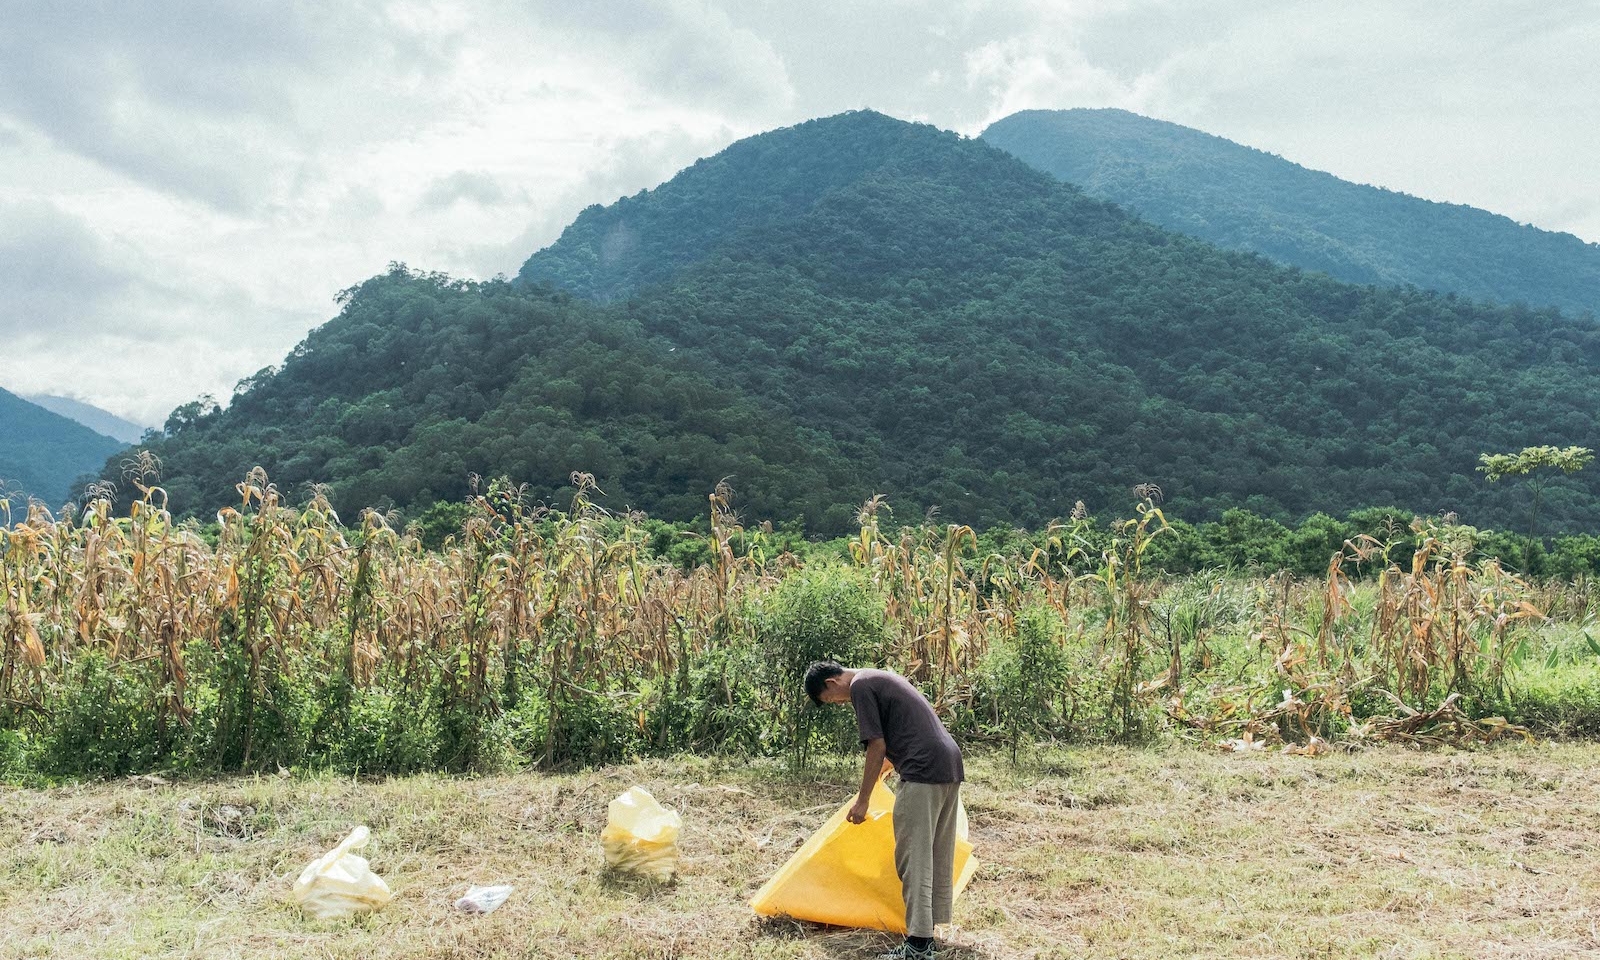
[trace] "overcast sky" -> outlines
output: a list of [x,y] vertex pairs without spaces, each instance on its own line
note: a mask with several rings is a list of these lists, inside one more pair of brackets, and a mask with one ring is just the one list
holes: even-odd
[[729,0],[463,0],[459,2],[0,0],[0,388],[75,396],[149,425],[204,392],[226,401],[238,379],[274,362],[335,311],[333,296],[397,260],[466,277],[512,274],[584,207],[649,187],[743,135],[864,106],[972,135],[1016,109],[1113,106],[1202,129],[1348,179],[1486,209],[1600,242],[1600,3],[1575,2],[1206,2],[1202,0]]

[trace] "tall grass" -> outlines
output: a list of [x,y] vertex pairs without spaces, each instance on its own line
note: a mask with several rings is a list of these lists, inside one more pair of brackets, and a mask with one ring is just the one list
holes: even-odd
[[[1081,517],[1054,525],[1013,550],[984,552],[970,527],[926,523],[889,528],[879,499],[862,508],[860,530],[837,559],[802,562],[738,520],[726,486],[709,496],[708,562],[688,570],[650,554],[643,518],[608,514],[593,503],[593,478],[575,474],[576,497],[563,511],[528,502],[523,491],[501,480],[481,487],[460,530],[435,551],[373,511],[344,524],[318,490],[293,507],[258,469],[238,485],[239,500],[208,525],[174,520],[146,462],[131,477],[142,494],[128,516],[115,516],[105,495],[58,519],[38,507],[0,535],[0,722],[11,760],[45,774],[118,774],[153,768],[248,770],[307,764],[361,771],[492,768],[518,762],[554,766],[684,750],[805,755],[850,741],[803,710],[797,672],[809,658],[828,656],[894,667],[919,682],[964,740],[1006,742],[1014,753],[1033,738],[1139,739],[1159,730],[1296,742],[1378,730],[1362,720],[1460,709],[1476,717],[1518,709],[1518,670],[1553,633],[1541,607],[1589,617],[1589,584],[1530,584],[1452,548],[1449,529],[1420,521],[1409,535],[1418,548],[1402,561],[1365,539],[1330,557],[1326,579],[1194,577],[1175,581],[1148,575],[1141,559],[1167,523],[1150,500],[1107,533]],[[1378,568],[1377,579],[1356,585],[1346,572],[1360,563]]]

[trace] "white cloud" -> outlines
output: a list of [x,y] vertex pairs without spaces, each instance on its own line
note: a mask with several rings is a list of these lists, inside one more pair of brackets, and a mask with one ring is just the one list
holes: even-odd
[[1600,217],[1581,198],[1597,198],[1590,159],[1600,151],[1600,69],[1591,52],[1600,47],[1600,19],[1572,5],[1464,2],[1447,8],[1359,0],[1338,4],[1297,2],[1247,7],[1174,46],[1153,40],[1147,68],[1139,78],[1136,110],[1236,140],[1357,182],[1370,183],[1438,200],[1476,205],[1551,229],[1575,232],[1600,242]]
[[785,64],[770,41],[755,30],[735,24],[727,9],[704,0],[618,0],[598,5],[551,0],[537,5],[546,22],[586,40],[596,53],[609,53],[618,72],[632,79],[640,93],[672,102],[709,102],[725,113],[785,109],[795,97]]
[[457,203],[472,203],[486,207],[506,201],[512,193],[494,175],[482,172],[458,171],[446,176],[435,179],[424,191],[418,208],[425,210],[447,209]]
[[1081,106],[1116,106],[1131,109],[1138,107],[1133,89],[1109,72],[1088,62],[1074,49],[1063,49],[1029,38],[1013,38],[1003,41],[990,41],[966,56],[966,81],[969,86],[982,92],[987,103],[983,119],[968,132],[976,134],[989,124],[1018,111],[1032,109],[1056,109]]
[[0,313],[0,341],[27,335],[48,333],[58,336],[74,336],[98,327],[104,314],[140,285],[140,279],[102,239],[80,219],[44,201],[0,204],[0,290],[5,291]]
[[991,120],[1025,107],[1118,106],[1218,133],[1345,177],[1479,206],[1600,241],[1600,193],[1591,174],[1599,151],[1600,21],[1580,5],[1470,2],[1439,6],[1291,1],[1258,6],[1211,0],[894,0],[866,5],[853,0],[628,0],[594,5],[560,0],[355,0],[351,3],[99,0],[86,4],[12,0],[0,33],[0,334],[0,386],[74,395],[149,422],[202,391],[227,396],[235,380],[275,361],[334,310],[333,295],[396,261],[474,276],[512,273],[585,207],[654,185],[740,136],[863,106],[973,134]]

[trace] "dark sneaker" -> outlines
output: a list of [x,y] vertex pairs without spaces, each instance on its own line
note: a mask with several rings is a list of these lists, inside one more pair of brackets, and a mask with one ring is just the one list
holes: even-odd
[[879,956],[878,960],[936,960],[936,951],[934,947],[918,948],[906,942],[902,942],[895,948]]

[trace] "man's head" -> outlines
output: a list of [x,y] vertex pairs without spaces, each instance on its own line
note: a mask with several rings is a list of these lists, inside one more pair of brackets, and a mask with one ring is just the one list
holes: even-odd
[[811,664],[807,669],[805,676],[805,691],[813,702],[819,705],[845,703],[850,701],[850,672],[834,661],[819,661]]

